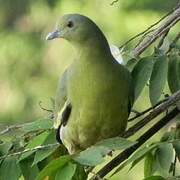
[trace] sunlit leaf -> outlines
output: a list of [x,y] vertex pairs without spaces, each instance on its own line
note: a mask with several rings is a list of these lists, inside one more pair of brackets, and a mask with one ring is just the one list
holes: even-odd
[[55,178],[55,180],[61,180],[59,179],[68,180],[72,180],[73,175],[75,174],[76,168],[76,164],[74,164],[70,162],[66,164],[62,167],[62,168],[57,171]]
[[56,173],[59,170],[64,167],[64,165],[70,161],[71,160],[71,156],[67,156],[69,155],[65,156],[62,156],[57,159],[56,159],[51,162],[40,172],[36,178],[36,180],[42,180],[46,177],[51,176],[51,175]]

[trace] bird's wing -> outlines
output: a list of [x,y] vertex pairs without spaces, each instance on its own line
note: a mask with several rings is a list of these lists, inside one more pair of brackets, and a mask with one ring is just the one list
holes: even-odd
[[[63,123],[62,120],[62,116],[66,110],[67,105],[68,107],[67,96],[67,69],[60,78],[59,80],[57,89],[55,99],[54,116],[54,128],[57,129],[60,125],[62,123],[64,124],[64,121]],[[64,119],[63,122],[64,120],[65,121]]]

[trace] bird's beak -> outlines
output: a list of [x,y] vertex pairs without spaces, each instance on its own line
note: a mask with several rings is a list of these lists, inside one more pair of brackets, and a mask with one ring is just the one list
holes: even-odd
[[59,30],[55,30],[55,31],[48,33],[47,37],[46,35],[46,40],[51,40],[57,38],[59,38],[61,36],[61,32]]

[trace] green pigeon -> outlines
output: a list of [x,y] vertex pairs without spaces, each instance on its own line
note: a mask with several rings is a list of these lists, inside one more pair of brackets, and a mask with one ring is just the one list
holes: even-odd
[[74,154],[83,150],[103,139],[110,138],[120,135],[121,133],[125,131],[127,124],[127,120],[130,113],[134,98],[134,91],[130,73],[126,68],[126,67],[120,64],[113,58],[107,41],[104,35],[100,29],[92,20],[85,16],[78,14],[67,14],[59,19],[55,31],[48,34],[46,38],[48,41],[57,38],[63,38],[70,42],[75,47],[76,54],[72,63],[65,71],[61,77],[59,82],[55,99],[55,109],[54,111],[55,119],[54,119],[56,128],[58,128],[58,135],[70,154]]

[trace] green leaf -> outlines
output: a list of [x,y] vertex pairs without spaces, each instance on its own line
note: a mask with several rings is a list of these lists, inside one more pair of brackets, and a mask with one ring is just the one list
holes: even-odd
[[95,144],[95,146],[103,146],[109,148],[109,150],[120,150],[128,148],[133,145],[137,143],[135,142],[133,142],[124,138],[118,137],[114,137],[116,138],[111,138],[105,139]]
[[18,180],[21,175],[21,170],[18,163],[17,162],[17,158],[15,157],[9,157],[5,159],[2,163],[0,167],[0,179],[3,180]]
[[80,152],[79,155],[74,156],[74,158],[73,159],[79,163],[83,165],[91,166],[95,166],[103,162],[103,157],[109,152],[109,148],[101,146],[93,146],[89,148],[84,151]]
[[76,168],[76,164],[74,164],[70,162],[66,164],[62,167],[62,168],[57,171],[55,178],[55,180],[61,180],[59,179],[68,180],[72,180],[73,175],[75,174]]
[[34,180],[37,175],[38,175],[39,171],[39,169],[37,165],[32,166],[33,158],[27,158],[24,160],[20,161],[20,163],[19,163],[23,176],[25,180]]
[[113,175],[117,173],[123,168],[132,162],[134,162],[131,167],[130,169],[132,169],[137,163],[138,162],[143,159],[144,156],[151,151],[156,148],[158,144],[157,143],[150,146],[147,146],[135,152],[129,159],[119,166],[113,174]]
[[154,61],[153,62],[153,57],[145,57],[141,59],[140,59],[132,71],[132,75],[135,91],[135,100],[137,99],[143,89],[145,85],[149,79],[151,75],[153,67]]
[[84,166],[83,166],[79,164],[77,164],[76,167],[76,171],[72,179],[73,180],[86,180],[88,177],[88,175],[86,174]]
[[[35,153],[35,155],[33,165],[36,164],[44,159],[54,152],[58,147],[58,145],[56,146],[50,147],[45,149],[39,150]],[[54,129],[47,137],[42,145],[52,144],[56,143],[55,133]]]
[[168,69],[168,84],[171,91],[173,93],[179,90],[180,88],[180,69],[179,71],[180,67],[179,69],[180,64],[179,66],[180,62],[180,58],[179,56],[175,54],[171,54],[169,58]]
[[[49,134],[49,132],[45,131],[47,132],[42,133],[39,135],[33,138],[26,147],[26,149],[31,149],[36,147],[37,146],[42,145],[45,140]],[[19,159],[19,161],[20,161],[26,158],[35,152],[37,150],[33,150],[28,152],[27,152],[21,155]]]
[[155,153],[156,158],[156,162],[157,161],[159,166],[158,170],[164,175],[168,176],[171,164],[173,160],[173,148],[172,144],[168,143],[162,143],[164,144],[160,144],[157,149]]
[[120,137],[114,137],[116,138],[111,138],[103,140],[97,143],[93,146],[89,148],[84,151],[80,152],[80,154],[75,156],[74,159],[76,161],[80,163],[81,164],[90,166],[94,166],[99,164],[104,161],[103,160],[104,156],[108,154],[107,153],[113,150],[120,150],[128,148],[136,143]]
[[153,175],[154,171],[155,173],[155,169],[154,164],[155,166],[154,160],[155,160],[153,155],[151,152],[147,154],[145,158],[144,165],[144,177],[146,178],[152,175]]
[[45,129],[49,129],[53,127],[53,121],[50,119],[40,119],[32,122],[28,123],[27,122],[24,126],[23,125],[21,129],[25,132],[27,133],[29,132]]
[[180,160],[180,140],[176,141],[173,143],[173,146],[175,150],[177,156]]
[[131,72],[134,67],[138,61],[137,59],[133,58],[129,60],[128,61],[126,64],[126,66],[130,72]]
[[12,146],[12,142],[2,142],[4,143],[0,144],[0,156],[7,154],[9,150]]
[[143,179],[145,180],[166,180],[161,176],[152,176],[150,177]]
[[165,55],[164,56],[160,56],[155,58],[155,61],[153,69],[150,80],[150,84],[149,88],[150,94],[150,100],[152,105],[155,105],[158,101],[162,93],[166,82],[168,69],[168,62]]
[[56,159],[51,162],[40,172],[36,178],[36,180],[43,180],[45,177],[50,176],[56,173],[59,169],[64,167],[64,165],[70,161],[71,161],[71,156],[67,156],[69,155],[65,156],[62,156]]

